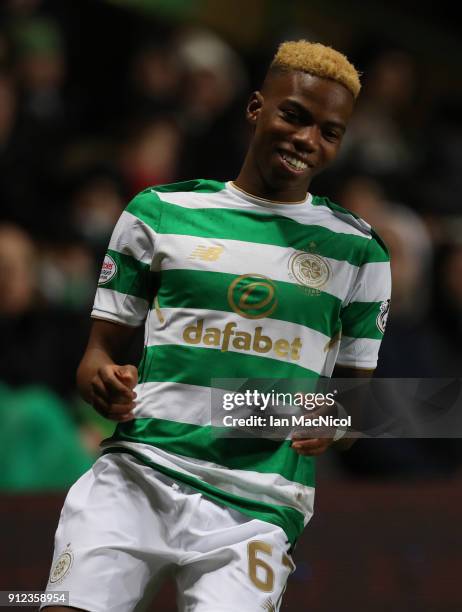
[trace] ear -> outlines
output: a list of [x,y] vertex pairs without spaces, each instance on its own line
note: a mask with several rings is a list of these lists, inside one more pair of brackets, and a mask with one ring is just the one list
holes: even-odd
[[255,125],[257,121],[263,106],[264,100],[263,96],[260,91],[256,91],[251,94],[246,110],[246,119],[251,125]]

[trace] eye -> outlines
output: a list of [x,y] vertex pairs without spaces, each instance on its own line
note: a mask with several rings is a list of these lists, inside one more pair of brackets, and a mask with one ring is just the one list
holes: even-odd
[[325,130],[324,129],[323,134],[324,139],[330,142],[336,142],[340,140],[341,138],[341,134],[333,130]]
[[296,123],[299,121],[299,117],[297,113],[295,111],[289,110],[284,110],[284,108],[281,112],[282,117],[287,121],[290,123]]

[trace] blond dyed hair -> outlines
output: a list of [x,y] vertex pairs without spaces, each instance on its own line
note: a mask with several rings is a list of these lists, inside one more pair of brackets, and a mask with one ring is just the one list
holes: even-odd
[[297,41],[286,41],[279,46],[270,66],[270,71],[274,69],[303,71],[316,76],[331,79],[345,86],[356,99],[361,88],[360,77],[358,72],[345,55],[328,46],[318,43],[314,43],[304,40]]

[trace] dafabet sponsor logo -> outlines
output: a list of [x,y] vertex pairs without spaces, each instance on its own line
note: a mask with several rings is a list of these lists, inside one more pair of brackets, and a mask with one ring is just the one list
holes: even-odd
[[282,338],[274,340],[269,336],[263,334],[263,328],[259,326],[251,333],[237,329],[237,323],[233,322],[228,322],[223,328],[217,327],[208,327],[204,328],[204,319],[199,319],[197,323],[184,328],[183,333],[183,339],[186,343],[191,345],[202,344],[206,346],[220,347],[223,352],[234,349],[240,351],[253,351],[260,354],[272,352],[278,357],[286,358],[292,360],[299,360],[302,343],[299,337],[289,340]]
[[[291,339],[281,338],[275,339],[263,333],[263,326],[257,326],[251,332],[238,329],[238,323],[232,321],[221,327],[204,327],[204,319],[199,319],[196,323],[185,327],[183,331],[183,339],[187,344],[194,345],[200,344],[211,347],[219,347],[223,353],[230,350],[247,351],[262,354],[271,353],[277,358],[283,358],[294,361],[299,360],[302,343],[299,337]],[[268,317],[275,312],[278,302],[275,283],[270,279],[259,274],[245,274],[235,278],[228,288],[227,298],[230,308],[241,317],[253,320]]]

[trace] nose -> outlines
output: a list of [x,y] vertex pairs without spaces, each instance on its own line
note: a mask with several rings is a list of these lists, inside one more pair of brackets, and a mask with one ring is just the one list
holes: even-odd
[[309,152],[314,152],[318,149],[320,140],[320,132],[318,127],[314,124],[312,125],[307,125],[300,128],[294,135],[294,142],[295,146],[301,150]]

